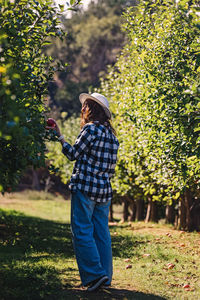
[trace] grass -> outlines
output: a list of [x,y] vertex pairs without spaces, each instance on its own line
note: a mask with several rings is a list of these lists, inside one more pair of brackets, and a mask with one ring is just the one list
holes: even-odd
[[[19,299],[24,300],[55,299],[60,300],[69,299],[112,299],[137,299],[156,299],[183,299],[200,300],[200,233],[186,233],[174,230],[169,226],[158,224],[146,224],[142,222],[134,223],[116,223],[110,224],[113,248],[114,273],[112,287],[108,289],[89,294],[79,288],[80,281],[72,245],[69,221],[70,201],[65,201],[59,196],[53,201],[52,194],[38,194],[34,192],[27,192],[8,195],[0,198],[0,288],[0,299],[5,300]],[[115,209],[120,214],[119,206]],[[184,289],[185,284],[190,286]]]
[[0,203],[2,208],[13,209],[24,213],[27,215],[37,217],[48,220],[52,221],[56,221],[68,223],[70,222],[70,202],[63,199],[61,195],[54,196],[53,194],[42,192],[28,190],[20,193],[15,193],[7,194],[6,197],[0,197]]

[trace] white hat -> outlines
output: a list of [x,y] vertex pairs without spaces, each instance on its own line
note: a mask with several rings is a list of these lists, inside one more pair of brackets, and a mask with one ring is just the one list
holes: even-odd
[[86,99],[90,99],[95,101],[99,104],[101,105],[105,112],[108,118],[111,119],[111,113],[109,109],[109,104],[107,98],[101,94],[97,93],[92,93],[91,95],[86,93],[81,93],[79,97],[81,103],[83,106],[83,102],[84,103]]

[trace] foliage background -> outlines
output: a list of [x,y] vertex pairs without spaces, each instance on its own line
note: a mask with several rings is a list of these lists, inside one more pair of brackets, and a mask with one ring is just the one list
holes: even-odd
[[171,204],[172,200],[183,199],[189,191],[191,200],[186,201],[184,205],[189,209],[199,197],[200,181],[200,140],[199,136],[200,126],[200,67],[199,36],[200,28],[198,11],[199,7],[197,1],[180,1],[176,3],[172,1],[142,1],[137,7],[129,9],[125,15],[126,21],[124,28],[128,34],[129,40],[125,47],[114,68],[112,68],[106,80],[102,82],[102,92],[112,99],[112,108],[115,116],[114,121],[120,141],[119,161],[114,184],[116,192],[121,195],[130,194],[135,198],[150,199],[158,201],[165,201]]

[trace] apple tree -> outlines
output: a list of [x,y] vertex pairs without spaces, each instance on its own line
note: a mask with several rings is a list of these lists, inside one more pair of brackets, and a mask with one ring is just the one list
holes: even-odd
[[127,193],[146,201],[153,207],[156,202],[164,202],[169,205],[175,202],[179,204],[178,219],[178,226],[187,230],[200,229],[200,221],[194,222],[195,209],[200,206],[200,140],[199,136],[200,128],[200,48],[199,40],[200,36],[199,7],[198,1],[152,1],[144,0],[136,7],[129,9],[125,15],[126,23],[124,28],[129,37],[129,41],[118,60],[115,68],[111,70],[107,80],[102,83],[102,92],[112,99],[112,107],[115,116],[114,121],[120,142],[119,160],[114,185],[116,191],[120,194]]
[[[54,62],[52,57],[44,54],[44,48],[51,43],[54,37],[62,38],[64,34],[60,25],[60,21],[61,11],[65,8],[60,5],[60,9],[54,5],[53,0],[5,0],[0,2],[0,88],[0,192],[9,191],[17,185],[21,172],[28,166],[39,167],[45,165],[45,139],[46,135],[45,128],[45,113],[46,107],[45,102],[48,95],[48,84],[51,79],[52,81],[55,70],[60,70],[62,67],[59,62]],[[74,9],[74,7],[81,2],[70,0],[71,5],[70,9]]]

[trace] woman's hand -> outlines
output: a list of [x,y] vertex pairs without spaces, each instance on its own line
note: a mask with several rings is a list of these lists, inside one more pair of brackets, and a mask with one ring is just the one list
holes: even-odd
[[55,130],[59,138],[60,135],[61,137],[61,133],[58,125],[54,119],[50,118],[47,120],[47,126],[45,128],[48,130],[53,130],[51,129]]

